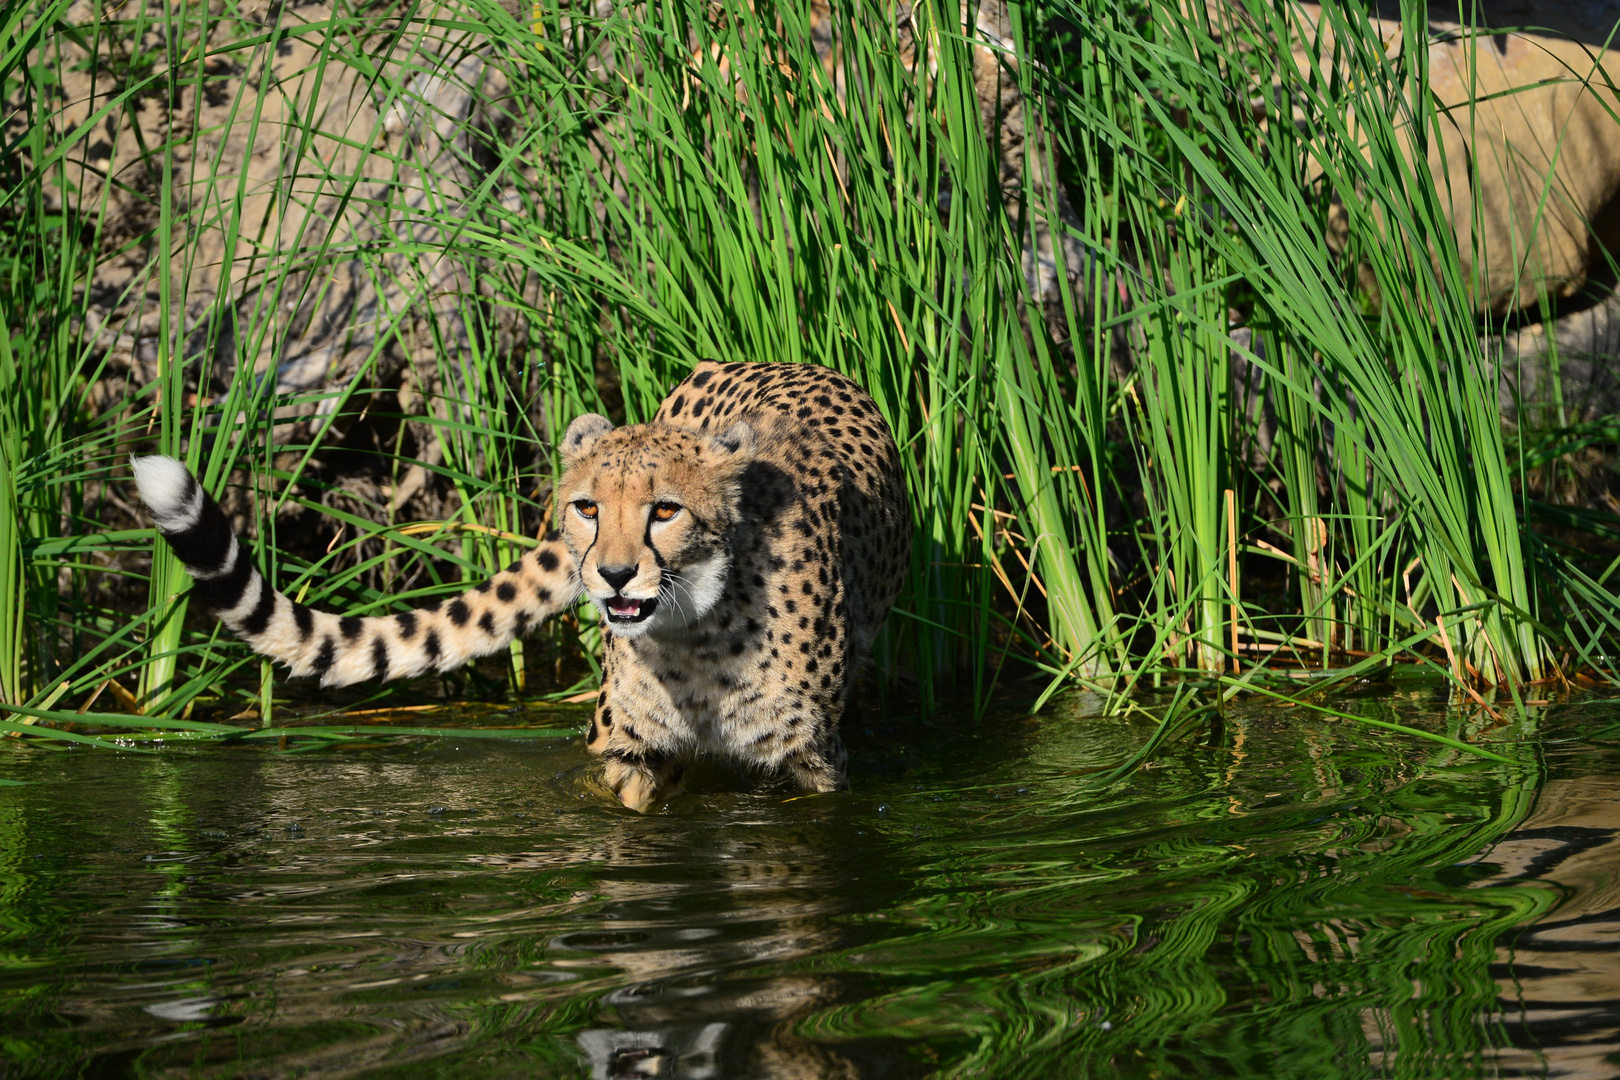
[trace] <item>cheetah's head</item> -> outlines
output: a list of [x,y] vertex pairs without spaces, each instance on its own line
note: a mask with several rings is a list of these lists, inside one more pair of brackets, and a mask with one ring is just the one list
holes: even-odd
[[609,631],[626,638],[686,626],[705,615],[720,599],[730,567],[729,534],[736,519],[740,473],[753,457],[754,432],[744,421],[717,435],[659,423],[614,427],[607,418],[590,413],[573,421],[561,442],[567,468],[558,487],[563,536],[573,554],[585,591],[598,608]]

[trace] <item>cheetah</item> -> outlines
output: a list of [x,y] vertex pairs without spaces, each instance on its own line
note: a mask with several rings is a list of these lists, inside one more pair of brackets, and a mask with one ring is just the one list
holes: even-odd
[[703,751],[793,778],[806,791],[829,792],[847,787],[846,757],[838,729],[855,676],[895,601],[908,569],[912,528],[897,446],[875,402],[854,381],[811,364],[704,362],[668,394],[650,423],[618,427],[596,413],[574,419],[560,443],[565,468],[557,486],[559,528],[511,566],[453,599],[386,616],[356,617],[316,611],[281,594],[259,574],[218,506],[178,461],[155,455],[133,460],[135,480],[159,530],[196,581],[192,592],[255,650],[328,687],[441,672],[495,651],[583,597],[598,609],[603,627],[603,683],[585,745],[603,761],[605,782],[626,806],[640,811],[673,795],[691,758]]

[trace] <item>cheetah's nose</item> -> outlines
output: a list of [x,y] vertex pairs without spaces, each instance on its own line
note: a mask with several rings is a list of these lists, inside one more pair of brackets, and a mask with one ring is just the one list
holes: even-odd
[[599,566],[598,573],[616,592],[621,590],[636,575],[636,568],[632,566],[609,567]]

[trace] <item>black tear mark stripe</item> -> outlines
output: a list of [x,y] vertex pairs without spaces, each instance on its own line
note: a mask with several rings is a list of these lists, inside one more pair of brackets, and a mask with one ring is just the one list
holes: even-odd
[[235,537],[223,512],[215,501],[204,492],[188,471],[186,490],[183,500],[188,506],[195,504],[200,496],[201,505],[193,521],[185,527],[164,534],[172,549],[194,576],[218,574],[223,569]]
[[[576,573],[582,580],[583,569],[587,564],[591,552],[600,538],[600,531],[598,527],[592,534],[590,543],[580,555],[577,562]],[[542,566],[544,563],[543,556],[551,553],[542,551]]]

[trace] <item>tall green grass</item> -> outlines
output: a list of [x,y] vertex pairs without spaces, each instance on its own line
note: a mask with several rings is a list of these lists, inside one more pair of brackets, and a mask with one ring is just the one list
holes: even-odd
[[[1439,122],[1421,47],[1388,53],[1362,10],[1330,6],[1312,38],[1301,12],[1284,6],[1185,10],[1155,5],[1146,19],[1123,26],[1112,10],[1078,4],[1060,8],[1071,24],[1076,64],[1114,72],[1120,92],[1085,96],[1052,89],[1077,152],[1106,142],[1114,156],[1114,185],[1087,180],[1081,200],[1117,200],[1137,216],[1136,228],[1088,238],[1099,247],[1136,252],[1128,273],[1148,332],[1139,425],[1152,521],[1144,556],[1173,576],[1151,613],[1184,615],[1209,667],[1214,659],[1208,631],[1221,570],[1212,520],[1220,469],[1239,470],[1229,443],[1246,419],[1230,406],[1210,403],[1226,386],[1218,372],[1228,354],[1226,316],[1234,310],[1265,346],[1247,353],[1277,404],[1281,515],[1246,522],[1291,533],[1306,637],[1378,653],[1423,636],[1439,646],[1456,681],[1520,686],[1572,665],[1604,663],[1592,626],[1613,626],[1615,595],[1574,566],[1554,560],[1520,525],[1522,505],[1497,412],[1498,357],[1485,354],[1452,233],[1423,153]],[[1329,195],[1341,204],[1349,239],[1343,258],[1329,251],[1323,221]],[[1425,41],[1424,10],[1406,6],[1405,42]],[[1281,622],[1283,631],[1301,626],[1290,613],[1251,611],[1239,618]],[[1371,270],[1375,294],[1358,286],[1357,262]],[[1321,60],[1302,71],[1290,49]]]
[[[550,8],[534,23],[473,0],[461,8],[281,8],[263,25],[228,4],[103,8],[71,27],[64,6],[5,5],[2,79],[21,111],[0,204],[13,261],[0,303],[11,351],[0,350],[0,499],[20,526],[0,539],[0,696],[34,716],[88,701],[111,677],[157,727],[198,704],[269,715],[271,675],[197,618],[186,621],[186,575],[145,531],[106,531],[131,448],[183,455],[215,492],[251,476],[258,565],[309,603],[379,612],[488,573],[542,524],[557,463],[550,439],[581,410],[641,421],[699,358],[826,363],[871,390],[902,444],[916,535],[910,577],[877,654],[885,679],[902,676],[930,700],[953,682],[982,704],[1011,669],[1125,691],[1143,678],[1220,675],[1228,693],[1305,664],[1345,677],[1400,658],[1436,665],[1474,693],[1592,669],[1610,678],[1620,609],[1603,568],[1525,530],[1521,463],[1495,412],[1499,359],[1483,350],[1461,263],[1422,151],[1437,122],[1420,49],[1390,55],[1355,7],[1327,10],[1334,48],[1314,70],[1295,65],[1299,13],[1282,5],[1193,10],[1155,1],[1127,8],[1079,0],[1013,6],[994,38],[952,6],[838,0],[821,22],[801,5],[683,0],[602,14]],[[104,205],[79,198],[88,146],[109,126],[149,179],[142,226],[114,245]],[[276,364],[299,350],[299,321],[349,283],[364,300],[324,385],[277,387]],[[591,626],[566,619],[512,656],[508,679],[526,692],[588,689]],[[177,122],[155,139],[121,119],[160,100],[183,106],[224,87],[234,143]],[[131,250],[146,254],[121,306],[131,324],[89,332],[94,274]],[[155,329],[155,377],[108,383],[112,336],[142,318]],[[82,66],[107,74],[93,123],[63,126],[57,86]],[[268,194],[232,154],[258,139],[281,154]],[[322,543],[282,532],[275,511],[300,508],[319,516]],[[425,483],[436,529],[388,493]],[[1324,226],[1335,197],[1348,227],[1345,251],[1329,250]],[[104,586],[152,555],[142,596]],[[1423,39],[1422,9],[1410,7],[1407,41]],[[1269,456],[1251,451],[1263,423],[1273,432]],[[344,490],[345,469],[376,481]]]

